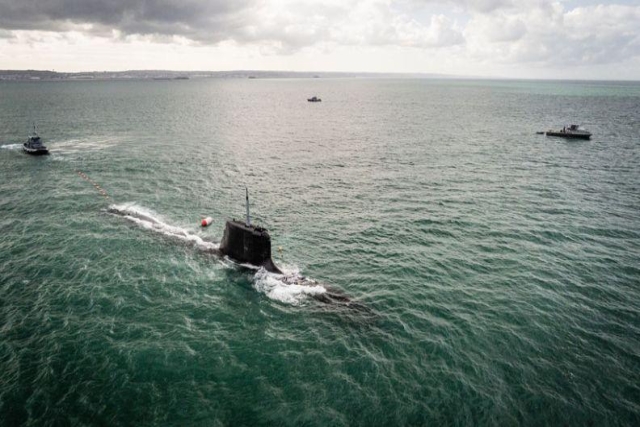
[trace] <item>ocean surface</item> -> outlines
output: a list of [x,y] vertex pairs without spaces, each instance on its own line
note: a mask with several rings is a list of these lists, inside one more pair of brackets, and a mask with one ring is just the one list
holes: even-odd
[[[640,425],[640,83],[352,79],[212,80],[178,81],[0,82],[0,425],[57,426],[234,426],[547,425],[596,426]],[[271,230],[274,260],[286,273],[280,277],[211,255],[219,243],[226,219],[244,217],[244,187],[249,187],[253,220]],[[545,137],[535,132],[576,122],[595,134],[588,142]],[[31,158],[19,149],[35,122],[52,155]],[[352,302],[327,304],[317,297],[332,290],[348,296]],[[288,284],[299,275],[310,278],[309,285]],[[215,220],[206,230],[198,225],[205,215]],[[320,104],[305,101],[313,94],[323,98]]]

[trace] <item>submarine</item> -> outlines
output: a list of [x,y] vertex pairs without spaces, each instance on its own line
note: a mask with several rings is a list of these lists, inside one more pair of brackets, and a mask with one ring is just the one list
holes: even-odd
[[[296,274],[288,274],[282,271],[274,262],[272,258],[271,237],[266,228],[252,224],[250,214],[248,189],[245,188],[246,208],[246,216],[244,220],[231,219],[226,221],[222,239],[218,245],[211,241],[206,240],[183,229],[165,223],[151,214],[135,207],[112,205],[106,209],[107,213],[123,217],[167,236],[181,240],[190,244],[194,244],[205,253],[211,254],[218,257],[225,257],[241,268],[257,268],[280,276],[276,279],[286,285],[307,286],[313,287],[320,285],[316,280]],[[370,309],[362,303],[353,300],[341,290],[322,284],[323,292],[314,293],[309,296],[322,303],[334,305],[369,313]],[[201,227],[207,227],[214,221],[208,216],[201,221]]]
[[[238,263],[251,265],[264,268],[267,272],[283,275],[282,281],[290,285],[305,285],[312,286],[318,283],[314,280],[302,276],[296,277],[288,277],[273,263],[271,252],[271,239],[267,229],[251,224],[248,189],[245,187],[246,209],[246,218],[245,222],[234,219],[226,221],[223,237],[218,250],[221,255],[225,256]],[[363,311],[370,311],[363,303],[353,302],[350,297],[340,290],[323,285],[327,292],[313,295],[316,300],[328,304],[340,304]]]
[[234,219],[226,221],[223,237],[221,241],[219,249],[220,253],[239,263],[245,263],[264,268],[271,273],[284,274],[274,263],[271,254],[271,239],[267,229],[257,226],[251,224],[249,206],[248,188],[245,188],[246,192],[246,221],[244,222]]

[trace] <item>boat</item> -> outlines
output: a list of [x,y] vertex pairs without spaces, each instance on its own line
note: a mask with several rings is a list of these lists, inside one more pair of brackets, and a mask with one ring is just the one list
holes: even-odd
[[579,125],[571,124],[572,125],[565,126],[561,129],[557,130],[549,130],[546,132],[546,136],[561,137],[567,138],[582,139],[590,139],[592,135],[588,130],[582,129]]
[[321,99],[315,96],[311,97],[313,98],[307,98],[308,102],[321,102]]
[[48,155],[49,151],[46,146],[44,146],[40,137],[37,133],[37,129],[34,123],[33,130],[33,134],[30,135],[27,142],[23,143],[23,150],[27,153],[33,155]]

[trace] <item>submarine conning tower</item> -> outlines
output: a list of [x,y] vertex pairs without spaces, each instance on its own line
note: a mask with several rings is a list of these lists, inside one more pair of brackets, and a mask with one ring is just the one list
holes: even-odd
[[268,231],[264,228],[250,224],[248,190],[246,194],[247,210],[247,215],[246,222],[239,221],[234,219],[226,222],[224,233],[219,249],[221,253],[240,263],[248,263],[257,266],[264,267],[267,271],[279,274],[283,273],[276,267],[271,258],[271,240]]
[[282,274],[282,272],[276,267],[271,258],[271,241],[269,233],[266,229],[243,223],[234,219],[226,222],[224,233],[219,250],[225,255],[240,263],[247,263],[258,266],[262,266],[268,271],[275,273]]

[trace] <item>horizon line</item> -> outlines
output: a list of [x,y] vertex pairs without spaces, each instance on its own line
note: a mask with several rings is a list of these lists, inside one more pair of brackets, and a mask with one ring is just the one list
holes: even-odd
[[616,79],[594,78],[577,78],[573,79],[546,77],[525,77],[491,76],[468,75],[422,72],[402,72],[392,71],[388,72],[378,71],[300,71],[277,69],[244,69],[210,70],[143,69],[74,71],[61,71],[53,69],[0,69],[0,74],[12,72],[17,73],[50,73],[71,75],[98,74],[154,73],[190,74],[207,73],[211,74],[230,73],[279,73],[296,75],[307,74],[319,77],[323,74],[328,75],[339,75],[368,76],[390,76],[439,79],[482,80],[503,80],[526,81],[556,81],[579,82],[640,82],[640,79]]

